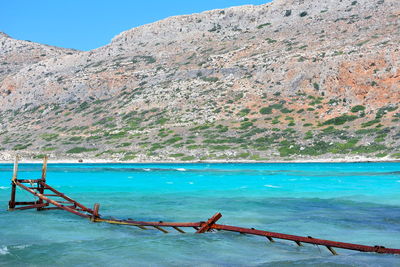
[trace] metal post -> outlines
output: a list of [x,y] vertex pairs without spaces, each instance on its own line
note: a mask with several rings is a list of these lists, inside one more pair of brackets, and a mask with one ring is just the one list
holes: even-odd
[[12,186],[11,195],[11,197],[9,203],[9,209],[7,210],[11,211],[15,208],[15,204],[16,190],[16,186],[15,181],[17,180],[18,168],[18,162],[19,158],[18,155],[16,155],[14,163],[13,174],[11,186]]
[[97,220],[95,219],[100,217],[99,214],[99,210],[100,204],[96,203],[94,205],[92,216],[90,218],[91,221],[94,222]]
[[41,180],[42,178],[43,182],[46,182],[46,178],[47,166],[48,156],[46,156],[48,155],[44,156],[43,160],[42,171],[42,175]]
[[[43,159],[42,172],[41,180],[45,183],[46,181],[47,163],[48,157],[46,154]],[[37,187],[39,188],[39,192],[40,194],[44,194],[44,189],[45,189],[43,184],[39,182],[37,182]],[[39,198],[39,201],[38,199],[37,204],[43,204],[43,200]],[[37,211],[43,210],[41,209],[44,207],[39,207],[41,206],[37,207]]]

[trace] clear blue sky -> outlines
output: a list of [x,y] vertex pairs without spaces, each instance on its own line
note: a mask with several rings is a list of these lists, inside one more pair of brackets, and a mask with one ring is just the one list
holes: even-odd
[[3,0],[0,4],[1,11],[0,22],[0,30],[17,39],[25,40],[63,47],[84,50],[90,50],[107,44],[117,34],[128,29],[159,20],[170,16],[195,13],[213,9],[249,4],[257,5],[267,3],[271,0],[145,0],[139,1],[117,0],[18,0]]

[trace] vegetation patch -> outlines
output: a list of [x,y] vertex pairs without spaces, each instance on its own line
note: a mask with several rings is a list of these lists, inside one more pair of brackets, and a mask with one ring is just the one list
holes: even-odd
[[65,152],[68,153],[75,154],[79,153],[88,152],[99,150],[96,148],[91,148],[79,147],[75,147],[71,149]]
[[331,125],[329,124],[340,125],[345,124],[347,122],[356,120],[358,117],[354,115],[350,115],[344,114],[344,115],[337,117],[331,119],[324,122],[323,125]]

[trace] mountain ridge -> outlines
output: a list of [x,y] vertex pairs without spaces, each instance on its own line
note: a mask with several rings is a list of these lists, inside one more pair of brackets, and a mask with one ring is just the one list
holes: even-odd
[[[400,100],[399,87],[400,79],[398,42],[400,5],[394,0],[380,1],[364,0],[333,3],[329,1],[278,1],[258,6],[244,6],[173,17],[125,31],[115,36],[108,45],[86,52],[68,52],[26,65],[0,79],[0,97],[3,125],[1,138],[12,139],[9,134],[29,124],[39,131],[28,138],[30,145],[20,150],[22,136],[28,136],[26,129],[16,140],[3,142],[3,150],[35,154],[44,152],[49,146],[57,157],[80,157],[84,155],[120,159],[156,160],[243,159],[263,160],[302,157],[341,156],[340,152],[387,157],[396,157],[399,149],[398,104]],[[14,113],[22,123],[7,119]],[[55,136],[53,142],[42,139],[49,134]],[[76,147],[81,148],[81,152],[73,153]],[[44,119],[35,120],[35,115]]]

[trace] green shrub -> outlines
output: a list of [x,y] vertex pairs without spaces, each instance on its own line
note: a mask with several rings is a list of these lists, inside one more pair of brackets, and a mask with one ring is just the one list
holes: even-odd
[[47,141],[51,141],[58,138],[59,134],[53,133],[44,133],[46,134],[41,134],[40,137],[45,140]]
[[361,127],[364,128],[371,126],[375,124],[380,123],[380,119],[375,119],[370,121],[369,121],[361,124]]
[[184,156],[186,157],[182,157],[181,160],[184,161],[191,161],[197,159],[193,156]]
[[246,122],[242,122],[240,126],[240,129],[247,129],[252,126],[253,126],[253,123],[249,121],[244,121]]
[[264,27],[271,25],[271,23],[265,23],[263,24],[259,25],[258,24],[257,29],[262,29]]
[[344,114],[344,115],[337,117],[331,119],[324,122],[323,125],[328,125],[332,124],[337,125],[341,125],[347,122],[352,121],[353,121],[358,118],[358,117],[354,115],[350,115]]
[[177,142],[182,140],[183,138],[179,136],[174,136],[176,137],[173,137],[165,141],[164,144],[173,144]]
[[300,17],[304,17],[308,15],[309,14],[305,11],[301,12],[299,15]]
[[244,108],[246,109],[242,109],[238,114],[239,116],[243,117],[249,114],[251,110],[248,108]]
[[42,159],[48,155],[44,154],[37,154],[39,155],[34,155],[33,158],[36,159]]
[[201,77],[202,80],[209,82],[217,82],[219,79],[220,78],[214,77]]
[[96,148],[91,148],[79,147],[75,147],[71,149],[65,152],[68,153],[78,153],[89,152],[99,150]]
[[22,150],[27,148],[33,144],[29,143],[27,144],[18,144],[13,147],[13,150]]
[[174,153],[176,154],[171,154],[168,156],[172,157],[176,157],[174,158],[181,157],[185,156],[185,154],[181,153]]
[[260,114],[272,114],[273,109],[270,107],[264,107],[259,110]]
[[351,112],[356,113],[360,111],[364,111],[366,108],[364,106],[360,105],[357,105],[351,108]]
[[398,107],[396,106],[388,106],[384,107],[381,107],[378,111],[375,118],[378,119],[382,118],[387,112],[395,111]]

